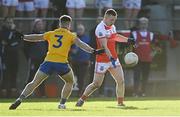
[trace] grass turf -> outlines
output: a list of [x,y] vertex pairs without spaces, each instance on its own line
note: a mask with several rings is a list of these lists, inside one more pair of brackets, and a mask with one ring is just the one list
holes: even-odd
[[25,116],[55,116],[85,116],[115,116],[128,115],[132,116],[147,115],[153,115],[160,116],[167,115],[165,116],[173,115],[177,116],[180,115],[180,98],[174,98],[170,97],[172,98],[126,98],[125,102],[126,106],[125,108],[119,108],[116,106],[117,104],[116,100],[112,98],[92,98],[85,102],[84,106],[82,107],[75,107],[75,104],[77,99],[71,99],[66,103],[67,109],[65,110],[61,110],[57,109],[58,104],[60,100],[54,99],[27,99],[16,109],[18,110],[8,110],[8,109],[10,105],[14,100],[10,99],[0,99],[0,116],[20,116],[18,115]]

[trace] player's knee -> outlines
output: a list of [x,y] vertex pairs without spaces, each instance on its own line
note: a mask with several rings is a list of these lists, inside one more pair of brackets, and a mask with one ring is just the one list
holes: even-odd
[[124,80],[122,79],[118,80],[115,82],[119,85],[124,85]]
[[37,86],[36,85],[33,81],[29,83],[25,86],[32,89],[33,89]]
[[74,82],[73,78],[69,78],[65,80],[66,83],[71,84],[72,84],[73,86]]

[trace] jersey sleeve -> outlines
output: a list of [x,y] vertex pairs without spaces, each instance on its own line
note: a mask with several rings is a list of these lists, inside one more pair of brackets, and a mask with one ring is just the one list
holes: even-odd
[[115,25],[113,25],[113,34],[116,34],[117,33]]
[[72,45],[77,37],[77,34],[76,33],[72,33],[71,37],[72,41]]
[[43,35],[43,39],[46,40],[50,40],[50,35],[51,35],[53,31],[48,31],[50,32],[45,32]]
[[95,31],[95,34],[98,39],[106,37],[105,30],[103,28],[99,27],[97,27]]

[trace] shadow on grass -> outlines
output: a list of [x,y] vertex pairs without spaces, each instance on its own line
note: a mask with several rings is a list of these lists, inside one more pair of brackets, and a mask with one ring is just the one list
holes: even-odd
[[[172,101],[173,100],[180,100],[180,98],[178,97],[141,97],[137,98],[131,97],[126,97],[126,100],[129,101],[145,101],[152,100],[159,101],[168,100]],[[36,98],[28,98],[30,99],[26,99],[25,102],[31,102],[29,103],[34,102],[56,102],[60,101],[56,98],[42,98],[44,99]],[[112,98],[105,97],[103,98],[91,98],[87,101],[91,102],[102,101],[102,100],[105,101],[113,101],[116,99]],[[0,103],[11,103],[15,101],[15,99],[8,99],[0,98]],[[71,98],[71,99],[67,101],[71,102],[75,102],[79,99],[77,98]]]
[[40,109],[34,108],[36,109],[19,109],[17,110],[28,111],[57,111],[55,112],[60,111],[80,111],[78,112],[86,111],[86,109],[80,109],[76,108],[78,109],[73,108],[61,109]]
[[132,106],[119,107],[117,106],[109,106],[106,108],[118,109],[131,110],[148,110],[148,108],[140,108]]
[[80,108],[76,109],[72,108],[73,109],[67,109],[67,111],[86,111],[86,109],[78,109]]

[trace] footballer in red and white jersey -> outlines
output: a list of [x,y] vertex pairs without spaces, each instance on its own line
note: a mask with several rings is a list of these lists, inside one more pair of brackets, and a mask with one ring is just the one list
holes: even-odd
[[[115,48],[115,43],[117,42],[110,40],[116,36],[116,27],[114,25],[110,26],[107,26],[102,20],[97,26],[95,32],[97,44],[97,48],[102,48],[101,44],[99,42],[100,39],[105,38],[107,39],[107,44],[108,48],[110,51],[113,57],[113,58],[117,59],[117,54]],[[100,55],[97,55],[96,60],[98,62],[110,62],[109,57],[105,54],[107,53],[104,53]]]

